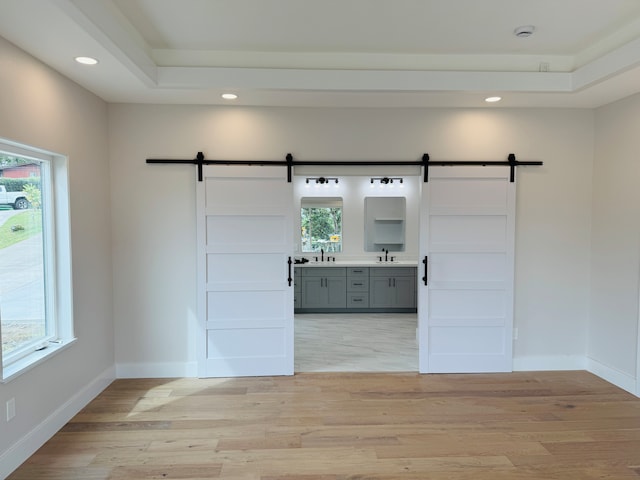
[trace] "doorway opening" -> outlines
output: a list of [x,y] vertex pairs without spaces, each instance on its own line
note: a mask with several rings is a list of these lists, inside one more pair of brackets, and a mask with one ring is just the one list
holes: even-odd
[[[419,203],[422,179],[420,170],[414,167],[375,167],[362,176],[362,168],[346,167],[328,169],[324,167],[296,167],[294,179],[294,205],[301,215],[294,215],[295,260],[309,262],[296,265],[297,288],[295,296],[300,297],[294,316],[294,372],[417,372],[419,364],[417,334],[418,315],[416,309],[418,279],[409,283],[410,298],[380,300],[386,292],[378,280],[374,282],[374,270],[382,270],[389,266],[416,267],[418,263]],[[346,278],[302,279],[298,272],[312,272],[316,267],[333,267],[337,270],[347,270]],[[320,216],[319,207],[340,209],[340,232],[336,233],[335,222],[320,220],[333,219],[330,215]],[[310,175],[331,175],[340,181],[320,183],[308,182]],[[380,175],[384,178],[395,178],[393,182],[376,181],[371,175]],[[349,267],[361,267],[358,279],[353,277]],[[325,223],[330,226],[323,235],[317,234]],[[339,240],[340,249],[332,248],[334,236]],[[309,218],[315,218],[316,228],[311,228]],[[329,290],[327,300],[320,294],[322,290]],[[398,281],[398,291],[408,283]],[[396,289],[396,279],[391,279],[392,285]],[[386,287],[387,277],[382,282]]]

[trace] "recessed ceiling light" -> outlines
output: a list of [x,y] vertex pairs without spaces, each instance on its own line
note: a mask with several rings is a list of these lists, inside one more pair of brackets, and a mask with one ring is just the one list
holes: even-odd
[[489,103],[493,103],[498,102],[502,99],[500,96],[492,96],[485,98],[485,102]]
[[82,56],[77,56],[79,57],[75,57],[75,61],[82,64],[87,65],[94,65],[98,63],[98,60],[92,57]]
[[220,96],[224,99],[227,100],[234,100],[238,98],[238,95],[231,93],[224,93]]
[[517,37],[524,38],[531,36],[534,32],[536,28],[532,25],[523,25],[525,26],[516,27],[518,28],[514,29],[514,33]]

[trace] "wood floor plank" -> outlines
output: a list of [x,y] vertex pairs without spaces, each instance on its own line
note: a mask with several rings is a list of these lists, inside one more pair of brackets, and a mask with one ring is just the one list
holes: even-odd
[[148,452],[165,452],[170,455],[177,451],[203,451],[203,452],[215,450],[219,447],[220,440],[216,438],[197,438],[191,438],[175,439],[175,438],[160,440],[153,440],[143,449]]
[[[112,468],[94,467],[75,467],[71,468],[59,467],[54,467],[50,465],[40,465],[29,463],[23,465],[7,478],[11,480],[35,480],[39,479],[54,480],[111,480]],[[128,477],[130,479],[136,477]]]
[[640,480],[640,400],[586,372],[526,372],[509,374],[423,375],[412,373],[314,373],[283,377],[223,379],[160,379],[118,380],[111,385],[10,476],[9,480],[145,480],[149,479],[294,480],[596,480]]
[[506,441],[480,442],[451,440],[443,436],[436,442],[414,442],[397,446],[380,446],[375,449],[378,458],[418,458],[448,456],[491,456],[498,452],[506,456],[516,455],[520,456],[543,455],[551,455],[547,449],[540,442]]
[[187,480],[206,480],[219,478],[221,467],[220,465],[204,465],[195,464],[191,465],[164,465],[160,466],[152,465],[128,466],[120,466],[113,468],[109,480],[125,480],[134,478],[140,480],[172,479]]

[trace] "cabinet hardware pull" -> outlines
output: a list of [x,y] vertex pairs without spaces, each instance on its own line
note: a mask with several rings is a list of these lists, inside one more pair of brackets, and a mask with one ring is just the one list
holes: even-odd
[[428,285],[428,256],[425,256],[425,257],[422,262],[425,266],[424,272],[424,276],[422,278],[424,285]]
[[289,255],[288,260],[288,277],[287,282],[288,280],[288,286],[291,286],[292,284],[292,273],[291,271],[292,259]]
[[355,283],[354,281],[353,285],[356,286],[361,286],[364,284],[360,283]]

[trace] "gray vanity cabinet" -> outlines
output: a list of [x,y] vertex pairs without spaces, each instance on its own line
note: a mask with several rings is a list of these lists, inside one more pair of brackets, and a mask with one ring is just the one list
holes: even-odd
[[416,308],[416,268],[412,267],[375,267],[370,269],[370,308]]
[[302,274],[301,279],[301,308],[305,309],[328,308],[346,308],[346,269],[339,267],[318,267],[316,268],[305,268],[301,269]]
[[295,307],[296,313],[377,312],[416,312],[416,267],[397,266],[373,267],[317,267],[295,267]]

